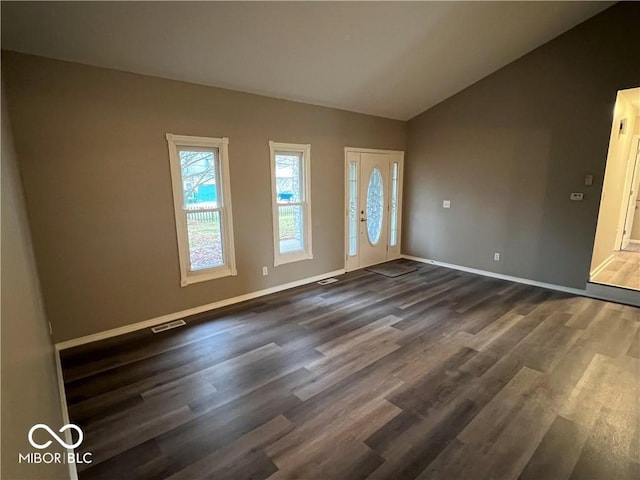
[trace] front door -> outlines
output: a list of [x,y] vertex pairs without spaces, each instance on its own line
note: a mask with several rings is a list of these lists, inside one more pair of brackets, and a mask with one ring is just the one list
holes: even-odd
[[358,202],[360,206],[359,215],[359,234],[360,266],[368,266],[386,261],[387,257],[388,204],[389,200],[389,160],[386,154],[362,153],[360,163],[359,187]]
[[346,149],[346,245],[345,269],[352,270],[384,262],[400,256],[400,236],[402,172],[403,152],[366,150],[358,149]]

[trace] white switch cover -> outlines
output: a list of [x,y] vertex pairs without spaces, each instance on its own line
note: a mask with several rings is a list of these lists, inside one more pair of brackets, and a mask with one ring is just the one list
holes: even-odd
[[573,201],[582,201],[584,196],[584,194],[582,193],[571,193],[570,198]]
[[451,204],[450,200],[444,200],[443,203],[443,208],[450,208]]

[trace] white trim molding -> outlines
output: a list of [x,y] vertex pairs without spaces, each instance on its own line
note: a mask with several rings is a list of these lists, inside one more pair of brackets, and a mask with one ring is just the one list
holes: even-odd
[[[57,382],[61,407],[63,425],[69,424],[70,420],[66,395],[60,355],[60,349],[55,344],[53,354],[54,354]],[[75,462],[68,462],[69,480],[78,480],[77,468]],[[68,444],[73,444],[70,430],[65,430],[65,439]],[[73,454],[75,450],[71,449],[67,449],[67,452]]]
[[[359,241],[359,212],[361,208],[359,204],[360,162],[360,152],[355,152],[345,147],[345,154],[344,191],[344,206],[345,210],[344,231],[344,240],[345,270],[350,271],[358,269],[360,252]],[[350,242],[351,232],[355,234],[355,252],[351,253]],[[354,182],[353,189],[351,185],[352,179]],[[355,225],[350,224],[353,218]],[[353,170],[350,169],[353,164]],[[351,204],[353,200],[353,209]]]
[[514,282],[517,283],[525,284],[578,295],[584,295],[585,291],[579,289],[527,279],[519,277],[467,267],[433,260],[424,258],[407,255],[402,255],[402,258],[452,269],[480,275]]
[[398,150],[373,149],[371,148],[348,147],[344,147],[345,157],[348,152],[365,153],[391,154],[402,154],[404,159],[404,151]]
[[[391,158],[389,168],[389,180],[390,184],[389,193],[389,206],[388,213],[389,217],[388,240],[388,250],[387,257],[388,259],[400,257],[401,253],[402,212],[403,204],[403,188],[404,166],[404,152],[400,152],[397,158]],[[395,208],[396,234],[395,242],[393,245],[391,240],[392,230],[391,226],[394,219],[393,211],[394,189],[394,183],[396,191],[395,198],[396,204]],[[394,182],[393,173],[393,166],[397,164],[396,178],[396,182]]]
[[614,253],[607,258],[598,266],[593,270],[590,272],[589,276],[590,280],[591,280],[600,273],[615,259]]
[[[627,304],[635,306],[640,306],[640,299],[636,291],[611,287],[608,289],[598,288],[603,286],[587,283],[584,289],[575,288],[507,275],[473,268],[456,265],[424,258],[403,254],[402,258],[461,271],[498,279],[539,287],[571,294],[581,296],[593,298],[601,300]],[[636,296],[625,294],[623,296],[619,290],[625,290],[632,293]]]
[[185,318],[194,315],[218,309],[224,307],[278,292],[316,282],[331,277],[341,275],[345,273],[344,269],[337,270],[283,284],[218,301],[177,312],[164,315],[143,321],[89,335],[60,342],[55,345],[57,350],[63,350],[129,333],[143,329],[152,327],[163,323]]

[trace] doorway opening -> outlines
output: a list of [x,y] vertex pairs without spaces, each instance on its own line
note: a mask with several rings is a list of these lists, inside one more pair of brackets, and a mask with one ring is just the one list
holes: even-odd
[[599,213],[590,273],[590,282],[636,290],[640,290],[640,206],[638,192],[640,188],[640,87],[618,91],[615,107]]
[[402,187],[404,152],[400,151],[379,150],[345,147],[345,270],[349,271],[400,258],[402,206]]

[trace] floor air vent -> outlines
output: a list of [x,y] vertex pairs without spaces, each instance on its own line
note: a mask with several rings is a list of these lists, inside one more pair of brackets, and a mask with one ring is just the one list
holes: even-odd
[[338,282],[338,279],[334,278],[328,278],[317,282],[317,284],[322,285],[326,285]]
[[158,333],[175,328],[186,325],[186,323],[182,320],[178,320],[156,326],[151,328],[152,332],[154,333]]

